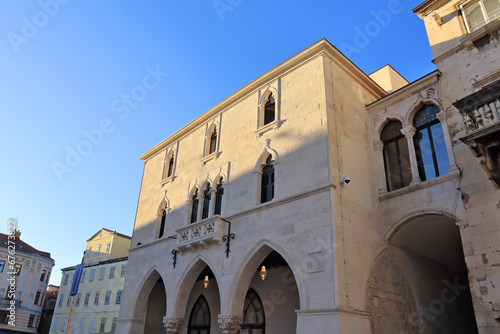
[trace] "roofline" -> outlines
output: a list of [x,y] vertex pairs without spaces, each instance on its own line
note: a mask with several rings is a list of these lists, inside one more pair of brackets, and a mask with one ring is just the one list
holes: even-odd
[[413,12],[419,16],[421,18],[423,17],[421,16],[425,16],[431,11],[435,10],[451,0],[427,0],[413,9]]
[[327,55],[340,67],[348,73],[358,83],[377,99],[381,98],[387,94],[383,89],[356,65],[327,40],[323,38],[310,46],[261,75],[244,86],[202,114],[144,153],[140,157],[141,160],[146,161],[175,141],[190,133],[212,117],[228,108],[274,79],[294,69],[307,61],[321,55]]
[[115,234],[117,235],[131,240],[131,237],[120,233],[115,231],[110,230],[106,228],[102,228],[95,233],[88,239],[86,240],[87,242],[91,240],[93,238],[99,233],[103,230],[110,233]]
[[387,100],[388,98],[396,96],[401,94],[407,91],[408,90],[413,89],[415,85],[422,83],[424,81],[429,80],[434,77],[437,77],[441,75],[441,72],[438,70],[434,70],[434,71],[427,74],[414,81],[403,87],[378,100],[366,105],[367,109],[375,106]]
[[[128,260],[128,256],[124,257],[116,258],[113,259],[102,261],[95,263],[86,264],[85,263],[84,268],[92,267],[95,267],[100,265],[118,262],[126,261]],[[75,270],[76,268],[76,266],[72,266],[70,267],[62,268],[61,271],[66,271]]]
[[371,75],[387,66],[391,68],[407,82],[408,82],[408,84],[410,83],[406,78],[391,65],[389,64],[387,64],[374,71],[367,75],[370,76],[371,76]]

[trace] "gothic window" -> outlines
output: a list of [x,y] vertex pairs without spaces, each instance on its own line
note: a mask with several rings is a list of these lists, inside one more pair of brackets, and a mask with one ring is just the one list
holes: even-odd
[[222,213],[222,209],[224,193],[223,183],[223,179],[221,178],[218,183],[216,187],[215,202],[214,216],[215,215],[219,215]]
[[211,192],[211,188],[210,183],[207,183],[207,185],[203,194],[203,201],[202,216],[201,218],[203,219],[208,218],[210,210]]
[[244,317],[239,334],[265,334],[265,313],[263,305],[261,300],[257,294],[253,289],[250,289],[247,294],[244,304]]
[[158,237],[161,238],[163,237],[164,233],[166,217],[166,209],[164,209],[162,213],[162,217],[161,219],[159,232]]
[[210,312],[208,304],[206,300],[202,294],[198,299],[194,305],[190,316],[188,328],[188,334],[210,334]]
[[275,109],[275,100],[271,92],[268,97],[264,109],[264,125],[266,125],[274,121],[275,119],[276,114]]
[[215,127],[210,137],[209,152],[207,153],[211,154],[215,152],[216,151],[217,143],[217,130]]
[[273,156],[269,155],[266,161],[266,165],[264,167],[262,171],[261,186],[261,203],[265,203],[272,200],[274,196],[274,192],[275,172],[272,157]]
[[449,163],[446,146],[443,133],[442,126],[436,116],[439,112],[439,108],[435,105],[425,105],[414,116],[413,122],[416,132],[413,138],[418,167],[419,175],[422,181],[428,180],[446,174],[449,167]]
[[381,133],[380,138],[384,145],[383,152],[385,171],[388,192],[405,187],[410,184],[412,177],[407,140],[401,132],[402,127],[401,122],[392,120],[384,127]]
[[166,180],[164,181],[166,182],[173,177],[175,165],[175,154],[173,148],[166,153],[166,154],[164,162],[162,180]]
[[197,221],[197,216],[199,203],[198,194],[198,189],[196,189],[193,195],[192,199],[192,203],[191,218],[190,222],[193,223]]

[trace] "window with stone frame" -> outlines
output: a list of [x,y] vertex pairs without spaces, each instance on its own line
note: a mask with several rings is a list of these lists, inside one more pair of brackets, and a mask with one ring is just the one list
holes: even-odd
[[199,200],[198,195],[199,197],[199,193],[198,189],[195,189],[193,195],[192,194],[191,212],[191,216],[190,223],[194,223],[197,221],[198,215]]
[[208,182],[203,193],[203,200],[202,215],[201,219],[204,219],[209,217],[210,210],[211,194],[211,186]]
[[380,139],[384,144],[383,151],[384,165],[386,178],[387,188],[388,191],[393,191],[410,185],[412,179],[411,166],[408,145],[406,137],[402,133],[402,123],[396,120],[390,120],[385,126],[381,132]]
[[211,325],[210,320],[210,312],[208,304],[204,296],[202,294],[198,299],[194,305],[190,315],[188,326],[188,334],[209,334]]
[[462,4],[461,7],[465,22],[469,32],[473,32],[477,30],[500,17],[500,0],[470,0]]
[[221,177],[218,182],[216,187],[215,200],[214,215],[221,215],[222,211],[224,195],[224,191],[223,180]]
[[417,161],[419,176],[422,181],[428,180],[446,174],[450,166],[443,132],[441,124],[436,116],[439,112],[439,108],[435,105],[425,105],[415,113],[413,120],[413,125],[416,130],[413,140]]
[[162,214],[161,218],[160,223],[158,234],[158,238],[162,238],[164,234],[166,219],[167,212],[166,208],[162,210]]
[[274,162],[270,154],[266,160],[266,163],[262,170],[261,183],[261,203],[265,203],[270,201],[274,198],[275,186],[275,175]]
[[265,334],[265,312],[263,304],[260,298],[254,289],[250,289],[247,293],[244,304],[243,315],[243,323],[241,324],[241,328],[238,333],[241,334]]
[[162,178],[163,181],[167,182],[173,178],[175,166],[175,160],[176,158],[174,149],[168,149],[165,156],[163,169]]

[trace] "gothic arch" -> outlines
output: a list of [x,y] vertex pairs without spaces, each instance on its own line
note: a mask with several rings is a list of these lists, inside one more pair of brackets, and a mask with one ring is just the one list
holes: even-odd
[[[167,286],[166,281],[161,273],[161,271],[157,266],[153,266],[143,277],[141,281],[138,285],[138,288],[135,293],[132,300],[136,301],[135,302],[135,306],[133,312],[133,319],[141,319],[145,320],[145,311],[147,307],[149,296],[154,286],[159,279],[162,279],[164,283],[166,296],[168,296]],[[165,299],[165,303],[167,302]]]
[[265,164],[266,159],[270,154],[273,158],[275,166],[279,165],[279,156],[277,152],[269,146],[271,141],[270,139],[266,139],[266,144],[264,149],[257,160],[255,167],[255,171],[260,172]]
[[263,93],[260,95],[258,103],[258,104],[261,109],[266,102],[270,94],[273,94],[275,98],[276,102],[278,97],[278,93],[277,89],[269,85],[270,86],[267,86]]
[[380,120],[376,126],[375,125],[376,131],[374,140],[376,141],[380,141],[380,136],[382,132],[383,129],[387,123],[392,120],[401,122],[401,123],[403,130],[406,126],[406,122],[405,120],[402,116],[395,114],[387,114],[381,121]]
[[[282,256],[288,264],[292,272],[297,285],[300,304],[301,309],[307,309],[307,297],[302,272],[298,269],[300,267],[283,247],[267,239],[262,239],[253,246],[241,262],[240,266],[236,269],[233,280],[229,289],[226,302],[227,307],[226,312],[229,314],[242,316],[243,304],[252,279],[255,273],[255,269],[267,256],[270,252],[274,250]],[[223,305],[221,305],[221,310],[224,310]],[[221,304],[225,303],[221,299]]]
[[[207,266],[210,268],[215,276],[215,280],[220,293],[223,291],[218,278],[222,275],[211,262],[209,258],[204,254],[198,253],[190,262],[186,267],[180,276],[179,283],[175,288],[177,294],[173,296],[171,306],[173,307],[167,309],[167,313],[174,318],[183,318],[184,316],[190,294],[193,286],[200,272]],[[221,311],[223,308],[223,297],[220,298],[221,304]]]
[[410,107],[408,112],[405,116],[405,120],[406,124],[411,125],[413,124],[413,119],[415,114],[425,105],[436,105],[441,113],[444,110],[439,100],[432,98],[425,98],[421,96],[418,96],[417,101]]

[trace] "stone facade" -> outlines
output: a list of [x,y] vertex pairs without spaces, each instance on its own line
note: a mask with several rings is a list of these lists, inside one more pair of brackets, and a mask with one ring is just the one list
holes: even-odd
[[[414,10],[425,22],[438,69],[409,85],[390,67],[369,78],[325,40],[321,40],[248,84],[142,155],[144,169],[117,332],[123,333],[255,333],[260,327],[271,333],[494,333],[499,327],[497,244],[499,232],[499,191],[490,174],[495,172],[494,151],[486,136],[470,138],[471,148],[464,144],[467,111],[453,104],[498,79],[497,19],[472,32],[463,29],[461,1],[425,1]],[[486,122],[475,130],[493,131],[499,115],[485,113],[481,104],[475,109]],[[483,145],[482,156],[472,149],[476,143]]]

